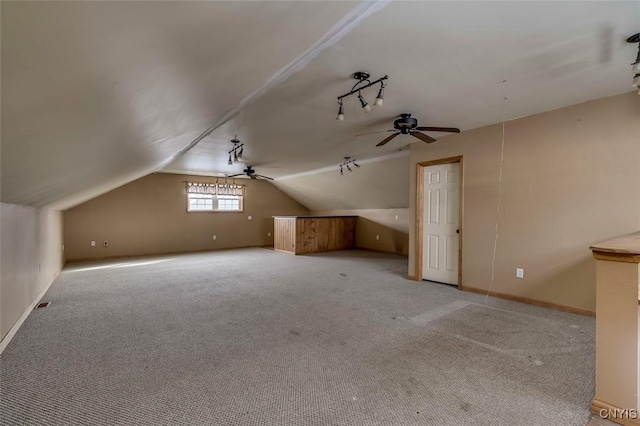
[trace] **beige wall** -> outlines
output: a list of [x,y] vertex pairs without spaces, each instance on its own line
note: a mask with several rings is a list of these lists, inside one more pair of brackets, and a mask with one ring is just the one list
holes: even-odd
[[49,209],[28,207],[2,203],[0,209],[1,268],[0,275],[0,335],[2,340],[16,323],[54,279],[64,264],[63,244],[64,230],[64,212]]
[[[146,176],[69,210],[66,216],[67,260],[92,259],[121,256],[168,253],[242,247],[273,245],[273,215],[287,215],[308,214],[308,210],[267,181],[261,180],[238,179],[238,183],[246,184],[243,213],[202,212],[188,213],[184,181],[214,182],[216,178],[157,173]],[[90,246],[91,239],[97,242],[95,247]],[[109,242],[108,248],[102,247],[105,240]],[[211,239],[215,233],[217,240]]]
[[[595,310],[595,267],[589,249],[590,244],[640,230],[640,96],[631,93],[590,102],[507,122],[506,131],[501,215],[493,291],[591,310]],[[464,228],[462,281],[465,286],[487,289],[491,280],[491,265],[498,194],[498,182],[502,125],[494,125],[443,138],[435,144],[413,144],[410,159],[410,247],[409,272],[415,271],[416,163],[459,155],[464,155]],[[515,279],[515,267],[525,268],[525,279]]]
[[311,214],[324,215],[357,215],[358,217],[356,224],[356,247],[360,248],[406,255],[408,254],[409,240],[409,209],[405,208],[399,209],[367,209],[345,210],[335,210],[315,211]]

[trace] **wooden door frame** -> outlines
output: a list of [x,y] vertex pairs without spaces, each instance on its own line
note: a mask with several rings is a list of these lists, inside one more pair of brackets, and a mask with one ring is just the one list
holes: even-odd
[[423,280],[423,267],[422,263],[423,253],[423,230],[424,208],[424,171],[426,167],[452,163],[459,163],[459,175],[460,179],[459,194],[459,229],[458,270],[458,289],[463,289],[462,280],[462,257],[463,237],[464,185],[464,179],[463,156],[457,156],[417,163],[416,198],[416,220],[415,251],[416,255],[415,264],[415,278],[418,282]]

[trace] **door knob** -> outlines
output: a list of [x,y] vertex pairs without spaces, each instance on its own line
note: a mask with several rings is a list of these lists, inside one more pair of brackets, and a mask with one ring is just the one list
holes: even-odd
[[457,228],[456,233],[459,234],[460,232],[459,228],[458,230]]

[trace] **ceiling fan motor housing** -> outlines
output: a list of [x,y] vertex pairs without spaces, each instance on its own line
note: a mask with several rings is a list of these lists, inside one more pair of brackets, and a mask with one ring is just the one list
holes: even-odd
[[394,121],[394,128],[398,129],[403,134],[408,134],[412,128],[417,127],[417,119],[411,117],[411,114],[405,113],[401,114],[401,118]]

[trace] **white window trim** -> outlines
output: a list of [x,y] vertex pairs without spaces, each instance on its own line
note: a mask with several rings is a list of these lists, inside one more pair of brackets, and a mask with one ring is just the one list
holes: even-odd
[[[242,213],[244,210],[244,195],[219,195],[209,194],[187,193],[187,213]],[[218,198],[225,199],[239,199],[239,209],[235,210],[219,209],[218,206]],[[191,198],[202,199],[212,199],[212,209],[191,209],[191,204],[190,202]]]

